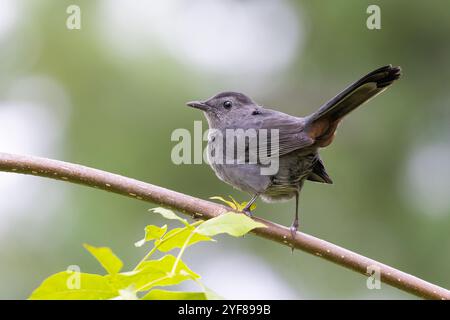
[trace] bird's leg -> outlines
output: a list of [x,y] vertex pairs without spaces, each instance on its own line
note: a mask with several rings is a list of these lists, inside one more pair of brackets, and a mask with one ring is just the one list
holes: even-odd
[[246,214],[247,216],[252,217],[252,214],[250,208],[255,201],[256,201],[259,196],[259,194],[255,194],[246,205],[242,211],[242,212]]
[[299,202],[299,193],[297,190],[296,195],[296,202],[295,217],[293,222],[290,228],[291,234],[294,239],[297,232],[299,224],[298,212]]

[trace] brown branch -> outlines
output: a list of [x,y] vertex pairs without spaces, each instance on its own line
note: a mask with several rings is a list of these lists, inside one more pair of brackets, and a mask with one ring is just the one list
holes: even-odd
[[[34,175],[88,186],[119,194],[173,209],[200,219],[210,219],[231,210],[224,206],[133,179],[103,171],[75,164],[37,157],[0,153],[0,171]],[[254,229],[253,233],[264,238],[304,251],[365,275],[370,275],[368,268],[379,268],[381,275],[381,281],[402,290],[423,298],[450,300],[450,291],[425,281],[421,279],[376,261],[307,234],[298,232],[294,240],[291,236],[289,229],[280,225],[258,218],[254,219],[265,224],[267,228]]]

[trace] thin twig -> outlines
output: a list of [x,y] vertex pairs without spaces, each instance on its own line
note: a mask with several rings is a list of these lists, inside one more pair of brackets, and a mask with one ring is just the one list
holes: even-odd
[[[70,163],[37,157],[0,153],[0,171],[19,173],[45,177],[92,187],[123,195],[173,209],[199,219],[210,219],[231,210],[221,205],[140,181],[115,174]],[[260,218],[254,219],[264,224],[268,227],[253,230],[254,234],[281,244],[301,250],[335,263],[364,275],[369,276],[374,269],[380,269],[381,281],[402,290],[423,298],[450,300],[450,291],[394,268],[299,231],[294,240],[288,228]]]

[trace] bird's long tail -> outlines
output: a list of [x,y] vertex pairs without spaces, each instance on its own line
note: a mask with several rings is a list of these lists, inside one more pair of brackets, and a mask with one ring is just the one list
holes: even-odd
[[314,139],[319,147],[324,147],[328,145],[332,142],[336,128],[342,118],[362,104],[383,91],[399,78],[401,71],[400,67],[393,67],[390,64],[373,71],[349,86],[344,90],[321,107],[314,113],[307,118],[307,122],[306,129],[309,136]]

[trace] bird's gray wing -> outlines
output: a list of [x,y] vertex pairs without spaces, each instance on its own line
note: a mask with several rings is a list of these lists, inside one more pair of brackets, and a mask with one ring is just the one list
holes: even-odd
[[[267,143],[259,139],[258,144],[260,149],[271,150],[277,152],[279,156],[282,156],[296,150],[310,146],[314,143],[314,140],[309,137],[304,131],[304,119],[292,116],[273,110],[260,108],[262,109],[258,109],[258,114],[249,116],[246,122],[248,124],[248,128],[256,128],[260,133],[262,128],[267,130]],[[272,143],[272,141],[276,136],[276,132],[278,132],[278,148],[276,148],[276,143]],[[278,130],[275,132],[271,130]]]

